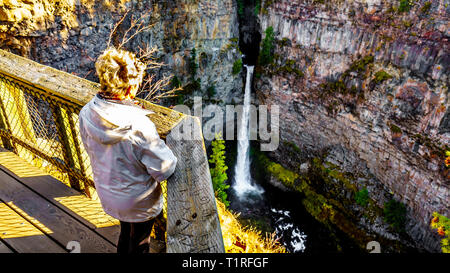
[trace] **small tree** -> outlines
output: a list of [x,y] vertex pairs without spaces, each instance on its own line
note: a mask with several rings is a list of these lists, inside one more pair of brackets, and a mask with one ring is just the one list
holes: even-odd
[[184,88],[186,92],[190,94],[191,93],[196,90],[200,90],[201,86],[201,79],[196,77],[199,66],[199,65],[196,60],[197,59],[197,55],[195,47],[191,50],[189,61],[190,82],[190,83],[185,86]]
[[356,193],[355,198],[356,203],[362,206],[362,207],[366,207],[368,203],[369,199],[369,196],[367,188],[364,187],[364,188]]
[[224,191],[230,187],[230,186],[225,183],[228,178],[226,172],[228,168],[225,163],[225,144],[224,146],[225,141],[221,138],[221,134],[216,134],[215,138],[212,142],[212,153],[210,156],[209,163],[215,165],[210,167],[210,171],[212,180],[213,187],[217,198],[228,207],[229,203],[227,200],[227,193]]
[[264,66],[273,62],[273,54],[272,52],[274,48],[274,40],[275,38],[273,29],[272,25],[266,29],[265,33],[265,37],[262,42],[262,46],[260,55],[259,64],[263,66]]
[[242,59],[239,59],[237,60],[233,63],[232,74],[235,75],[240,73],[242,69],[243,65]]
[[192,80],[193,78],[194,80],[197,73],[197,70],[199,66],[197,62],[196,61],[196,50],[194,47],[191,51],[189,61],[189,67]]
[[209,97],[214,97],[212,96],[216,95],[216,89],[214,85],[212,85],[207,88],[207,93]]
[[403,232],[405,227],[406,217],[406,209],[405,205],[393,199],[389,200],[391,201],[385,203],[384,208],[384,216],[387,223],[389,223],[392,228],[398,232]]

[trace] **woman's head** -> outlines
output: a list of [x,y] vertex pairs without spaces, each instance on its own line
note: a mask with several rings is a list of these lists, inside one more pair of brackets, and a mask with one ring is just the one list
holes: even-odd
[[98,58],[95,65],[101,86],[101,92],[110,94],[122,99],[129,97],[133,98],[137,92],[138,88],[142,81],[145,73],[146,65],[139,60],[133,53],[111,47],[104,51]]

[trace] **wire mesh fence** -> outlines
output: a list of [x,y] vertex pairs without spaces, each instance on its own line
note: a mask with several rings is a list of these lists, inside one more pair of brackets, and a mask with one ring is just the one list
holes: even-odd
[[77,128],[78,120],[78,114],[82,106],[67,100],[3,74],[0,74],[0,114],[1,118],[0,133],[4,147],[13,151],[21,157],[34,165],[38,166],[64,183],[91,196],[94,185],[89,159],[85,153]]
[[[88,155],[82,143],[78,123],[78,114],[83,106],[44,90],[35,87],[27,83],[4,74],[0,73],[0,141],[2,146],[7,149],[13,151],[21,157],[67,185],[84,193],[91,198],[95,191],[93,177],[93,173]],[[166,183],[162,183],[164,198],[166,195]]]

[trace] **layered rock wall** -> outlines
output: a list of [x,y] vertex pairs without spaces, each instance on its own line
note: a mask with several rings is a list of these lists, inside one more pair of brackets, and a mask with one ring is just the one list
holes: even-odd
[[[260,16],[262,32],[269,27],[273,28],[275,35],[274,63],[262,69],[261,76],[256,83],[256,90],[260,103],[280,105],[281,143],[292,142],[303,150],[317,155],[337,145],[356,153],[374,179],[391,191],[396,199],[407,205],[409,220],[406,231],[429,250],[439,251],[439,242],[428,227],[432,212],[437,211],[448,216],[450,211],[450,175],[444,164],[444,152],[450,144],[448,83],[449,61],[449,7],[447,1],[429,1],[430,5],[424,9],[425,1],[415,1],[407,11],[399,11],[399,1],[330,1],[281,0],[277,1],[264,1]],[[382,206],[387,200],[384,193],[375,190],[369,193]],[[292,164],[283,153],[283,147],[274,156],[287,165]],[[340,163],[342,168],[358,173],[362,170],[348,168],[342,155]],[[381,79],[382,71],[388,76]],[[295,69],[303,73],[291,73]]]

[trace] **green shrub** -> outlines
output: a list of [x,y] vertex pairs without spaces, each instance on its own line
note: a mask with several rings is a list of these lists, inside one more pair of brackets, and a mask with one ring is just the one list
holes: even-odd
[[173,88],[177,88],[181,86],[182,84],[178,77],[176,76],[174,76],[171,80],[171,87]]
[[393,124],[392,125],[391,123],[390,128],[393,133],[399,133],[401,134],[402,132],[401,128],[400,128],[397,126]]
[[349,71],[345,71],[348,73],[354,71],[354,72],[358,72],[358,74],[366,71],[366,67],[374,62],[374,56],[370,55],[367,55],[362,58],[356,61],[350,65]]
[[431,3],[432,5],[431,1],[427,1],[429,2],[425,2],[421,9],[421,12],[424,13],[428,13],[431,8]]
[[256,2],[254,12],[255,16],[256,16],[258,15],[261,8],[261,0],[256,0]]
[[399,232],[403,232],[405,227],[406,215],[406,209],[405,205],[393,199],[391,199],[391,200],[385,203],[384,206],[384,217],[386,222],[390,224],[390,225],[395,231]]
[[198,79],[192,79],[190,80],[192,81],[183,87],[185,95],[191,94],[196,90],[200,90],[201,86],[201,82],[200,78],[196,78]]
[[214,191],[217,198],[219,200],[227,207],[229,206],[229,202],[227,199],[227,193],[224,191],[231,186],[225,183],[228,178],[226,172],[228,168],[225,163],[226,156],[225,155],[225,144],[224,146],[225,141],[222,139],[220,134],[216,134],[215,138],[212,142],[212,153],[210,156],[209,162],[214,166],[210,166],[210,172]]
[[237,60],[233,63],[232,74],[235,75],[240,73],[242,69],[243,63],[242,64],[242,59],[239,59]]
[[304,75],[304,74],[301,70],[296,67],[296,62],[293,60],[287,60],[285,65],[279,67],[277,71],[290,73],[294,73],[299,77],[303,77]]
[[285,185],[293,187],[294,186],[294,182],[299,176],[298,174],[287,169],[277,163],[271,162],[268,166],[268,171],[272,174]]
[[263,66],[269,64],[273,62],[273,54],[272,54],[274,47],[274,40],[275,38],[273,28],[274,27],[270,26],[265,30],[265,37],[262,42],[262,46],[260,54],[259,63],[259,64]]
[[298,174],[283,167],[282,165],[272,161],[263,153],[261,152],[256,154],[258,162],[263,166],[263,168],[285,185],[285,186],[290,187],[294,189],[295,187],[295,183],[294,183],[297,178],[299,178],[299,174]]
[[212,85],[207,88],[207,93],[209,97],[213,97],[216,93],[216,89],[214,85]]
[[393,76],[389,74],[383,70],[381,70],[375,73],[375,78],[372,80],[377,84],[385,80],[393,78],[391,77]]
[[[175,76],[171,79],[171,83],[170,84],[172,88],[178,88],[182,86],[182,83],[177,76]],[[184,101],[184,94],[182,93],[180,93],[184,91],[183,89],[181,92],[178,92],[175,100],[177,104],[182,104]]]
[[364,186],[364,188],[357,192],[355,196],[355,199],[356,203],[364,207],[366,207],[368,203],[369,199],[369,196],[368,191]]
[[183,104],[185,99],[185,95],[184,94],[180,94],[175,98],[177,98],[176,101],[177,104]]
[[189,61],[189,66],[191,77],[191,78],[195,78],[196,74],[197,74],[197,70],[199,66],[197,62],[196,61],[196,50],[194,47],[191,51]]
[[245,15],[244,14],[244,0],[237,0],[238,11],[238,15],[241,16]]
[[408,1],[410,0],[400,0],[400,3],[398,8],[398,12],[408,12],[410,10],[411,6],[410,2]]

